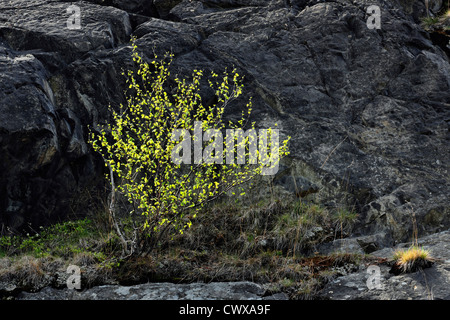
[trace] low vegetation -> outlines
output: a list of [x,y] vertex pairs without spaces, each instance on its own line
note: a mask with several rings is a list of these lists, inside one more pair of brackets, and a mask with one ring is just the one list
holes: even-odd
[[424,28],[425,29],[429,31],[435,27],[439,29],[449,30],[450,26],[450,9],[448,4],[447,3],[446,9],[442,9],[438,14],[431,16],[429,15],[425,17],[421,18],[422,23],[421,23]]
[[[17,236],[4,236],[0,238],[0,281],[8,281],[25,290],[37,290],[45,286],[65,287],[66,271],[69,265],[73,264],[81,267],[83,288],[106,283],[117,283],[128,285],[152,281],[190,282],[229,281],[247,280],[265,284],[270,293],[285,292],[293,299],[310,299],[329,280],[342,272],[341,267],[356,265],[368,257],[349,253],[335,254],[326,256],[315,253],[316,245],[334,239],[336,223],[333,212],[317,204],[295,199],[279,199],[265,200],[255,203],[243,200],[230,202],[225,199],[206,206],[199,214],[202,223],[195,224],[182,235],[178,234],[171,239],[162,240],[154,251],[136,256],[121,259],[122,247],[113,226],[103,213],[97,213],[85,219],[65,222],[41,229],[33,235]],[[132,221],[124,221],[124,228],[131,227]]]

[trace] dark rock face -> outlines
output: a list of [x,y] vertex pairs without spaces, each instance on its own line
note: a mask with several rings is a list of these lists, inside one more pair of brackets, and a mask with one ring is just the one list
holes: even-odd
[[[15,0],[0,3],[0,67],[1,71],[0,166],[0,223],[18,230],[31,220],[37,223],[58,217],[67,210],[67,204],[93,176],[102,176],[86,143],[87,127],[109,120],[108,105],[116,106],[123,102],[124,77],[120,73],[131,66],[129,38],[135,34],[140,49],[148,56],[170,50],[175,54],[173,74],[189,74],[193,68],[220,71],[235,66],[244,75],[246,96],[253,96],[254,120],[261,129],[277,123],[282,135],[291,135],[291,155],[274,181],[278,187],[293,193],[294,184],[305,185],[305,196],[329,205],[354,207],[360,215],[359,236],[370,234],[386,234],[381,243],[374,243],[373,248],[407,240],[411,234],[413,213],[421,234],[444,230],[450,226],[449,200],[450,186],[448,175],[449,165],[450,65],[448,56],[430,40],[429,35],[413,20],[423,6],[403,7],[395,1],[347,1],[277,0],[228,1],[214,0],[190,1],[105,1],[71,2],[51,0]],[[368,29],[366,8],[377,3],[382,11],[382,29]],[[70,30],[65,26],[70,14],[66,10],[71,3],[80,6],[81,30]],[[231,107],[229,115],[239,114],[241,100]]]
[[[23,217],[27,195],[33,193],[33,188],[40,189],[44,187],[37,181],[29,177],[33,181],[29,185],[21,173],[30,172],[36,172],[52,166],[60,151],[57,130],[57,126],[54,121],[56,117],[56,111],[52,102],[53,95],[46,79],[46,71],[40,62],[33,55],[22,55],[16,54],[1,46],[1,102],[0,106],[2,115],[1,120],[1,165],[2,205],[3,213],[2,217],[9,226],[24,224]],[[18,210],[21,214],[16,214]]]
[[[71,65],[89,52],[114,47],[123,42],[128,41],[131,29],[127,13],[110,7],[106,8],[80,2],[80,8],[84,11],[83,22],[88,26],[86,32],[66,29],[66,21],[70,15],[66,11],[68,4],[54,1],[14,1],[0,4],[2,19],[0,26],[0,61],[1,77],[0,106],[2,113],[0,120],[0,139],[1,143],[0,168],[0,178],[2,193],[0,204],[0,221],[3,229],[20,230],[29,224],[35,227],[66,216],[71,212],[70,204],[78,197],[83,187],[90,185],[94,177],[99,174],[86,143],[86,125],[91,122],[82,111],[90,107],[86,102],[78,110],[79,102],[70,104],[59,103],[61,92],[70,93],[61,86],[66,83],[59,80],[58,72],[70,72]],[[77,98],[82,101],[84,96]]]

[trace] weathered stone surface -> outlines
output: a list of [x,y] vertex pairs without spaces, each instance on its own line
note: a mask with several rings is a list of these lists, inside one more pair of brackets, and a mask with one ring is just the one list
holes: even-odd
[[[418,245],[429,251],[431,256],[436,260],[432,267],[421,270],[413,273],[403,274],[396,276],[390,273],[390,266],[386,264],[380,264],[380,288],[375,288],[369,289],[367,283],[369,279],[374,274],[368,273],[368,266],[360,266],[359,271],[345,276],[339,277],[327,284],[320,294],[322,297],[334,300],[355,300],[359,299],[370,300],[450,300],[450,231],[445,231],[440,233],[435,234],[419,239]],[[395,248],[387,248],[371,253],[372,256],[383,258],[392,259],[392,255],[397,248],[407,248],[411,243],[398,244]]]
[[265,291],[262,286],[249,282],[233,282],[229,283],[211,283],[207,284],[203,283],[183,284],[161,283],[151,283],[127,287],[108,285],[96,287],[82,291],[78,291],[66,289],[61,290],[53,289],[48,287],[37,293],[28,293],[24,292],[19,294],[16,299],[21,300],[250,300],[277,299],[286,300],[286,296],[279,294],[273,296],[263,297]]
[[[434,47],[424,31],[390,2],[381,2],[386,9],[383,13],[384,25],[380,32],[367,29],[362,11],[370,4],[364,1],[353,4],[347,1],[318,3],[311,1],[298,2],[290,7],[275,1],[268,7],[247,6],[216,8],[193,2],[204,9],[193,10],[182,3],[173,9],[182,22],[201,26],[208,36],[197,49],[179,58],[176,63],[181,67],[202,65],[215,69],[231,63],[242,69],[248,80],[248,85],[256,95],[254,101],[257,124],[263,126],[279,122],[284,133],[293,133],[291,170],[294,176],[300,176],[318,186],[321,192],[315,196],[318,201],[337,205],[338,198],[347,198],[348,206],[356,206],[361,215],[359,230],[363,233],[378,233],[388,231],[391,241],[402,241],[411,234],[412,212],[416,215],[421,231],[436,232],[448,225],[448,180],[445,176],[450,166],[444,155],[448,153],[447,132],[448,125],[443,118],[448,114],[449,90],[449,69],[448,59],[439,48]],[[430,214],[439,218],[427,219]]]
[[119,10],[112,7],[105,7],[83,2],[75,3],[80,9],[80,29],[73,30],[68,28],[68,21],[72,21],[73,12],[67,10],[70,4],[53,0],[41,0],[25,1],[19,0],[17,1],[3,2],[0,6],[0,12],[2,17],[0,25],[0,37],[16,50],[31,50],[36,49],[48,52],[57,52],[65,62],[70,62],[91,51],[106,48],[111,48],[128,41],[131,33],[131,27],[128,14],[124,11]]
[[381,249],[389,246],[393,241],[391,237],[384,232],[361,236],[347,237],[349,238],[336,239],[330,242],[320,244],[315,250],[323,254],[329,254],[338,252],[351,253],[364,254],[368,254]]
[[83,113],[76,109],[76,104],[61,104],[59,97],[62,87],[58,85],[58,77],[50,79],[53,73],[62,71],[71,62],[80,58],[88,52],[113,47],[123,42],[128,41],[131,29],[127,13],[110,7],[102,7],[86,3],[78,3],[82,13],[82,30],[69,30],[66,26],[70,13],[65,12],[69,4],[55,1],[34,0],[32,1],[9,1],[0,3],[0,39],[4,42],[0,46],[0,78],[0,107],[2,115],[0,119],[0,138],[1,144],[0,177],[2,194],[0,204],[0,219],[3,230],[7,229],[19,231],[30,223],[35,227],[63,217],[70,213],[70,204],[82,187],[90,184],[98,171],[92,161],[86,142],[86,126],[89,122],[82,118]]
[[2,197],[0,204],[0,219],[4,225],[14,230],[33,219],[30,209],[38,205],[46,208],[48,215],[52,211],[55,199],[40,199],[43,193],[51,193],[55,196],[64,196],[58,192],[62,186],[67,186],[74,177],[69,175],[64,176],[65,182],[60,180],[65,168],[57,168],[60,161],[61,149],[70,147],[72,155],[77,158],[87,154],[87,150],[84,140],[77,130],[82,130],[79,125],[77,129],[69,127],[65,130],[66,144],[59,135],[59,124],[70,122],[70,117],[62,118],[61,122],[57,120],[59,116],[54,104],[54,99],[52,91],[47,80],[47,72],[41,63],[33,55],[16,53],[0,45],[0,111],[2,115],[0,119],[0,181]]

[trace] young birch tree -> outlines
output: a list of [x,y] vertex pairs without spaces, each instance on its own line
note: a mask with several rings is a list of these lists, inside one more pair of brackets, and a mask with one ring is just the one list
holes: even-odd
[[[270,165],[277,166],[281,158],[288,154],[287,139],[280,145],[278,141],[260,140],[256,156],[261,161],[243,163],[242,158],[230,163],[235,151],[240,148],[247,150],[246,159],[254,157],[249,146],[255,143],[253,135],[249,134],[240,139],[227,137],[225,148],[219,149],[221,132],[246,128],[254,129],[255,124],[248,121],[252,108],[250,100],[237,123],[229,122],[226,128],[223,116],[227,105],[243,93],[242,79],[235,69],[230,74],[225,71],[222,76],[212,72],[208,81],[216,96],[214,105],[203,105],[199,84],[205,73],[194,69],[190,80],[175,77],[171,89],[168,83],[173,55],[167,54],[162,60],[157,57],[149,63],[144,60],[133,40],[133,59],[137,69],[128,71],[128,92],[126,105],[120,105],[119,111],[112,110],[113,122],[105,125],[99,130],[90,134],[90,142],[94,149],[102,155],[109,172],[107,176],[112,187],[109,208],[109,213],[116,232],[123,246],[124,255],[130,255],[151,249],[164,237],[183,232],[191,226],[199,210],[207,203],[236,188],[261,173]],[[118,214],[117,195],[128,201],[128,220]],[[191,152],[188,142],[194,132],[194,144],[204,147],[201,154],[194,149],[194,163],[189,163]],[[195,136],[201,122],[201,131],[210,132],[201,141]],[[266,129],[265,134],[278,138],[273,129]],[[228,156],[225,164],[223,154]]]

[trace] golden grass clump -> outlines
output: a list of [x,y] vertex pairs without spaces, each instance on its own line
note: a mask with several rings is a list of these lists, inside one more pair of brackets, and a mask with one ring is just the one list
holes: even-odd
[[394,253],[393,258],[395,263],[391,271],[396,274],[414,272],[426,268],[430,267],[433,263],[430,253],[426,250],[417,246],[413,246],[405,250],[399,250]]

